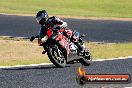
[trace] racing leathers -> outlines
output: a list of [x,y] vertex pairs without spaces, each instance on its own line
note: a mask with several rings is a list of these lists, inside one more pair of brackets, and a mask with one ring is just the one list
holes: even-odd
[[[39,30],[38,36],[39,36],[38,40],[38,44],[41,45],[42,43],[41,39],[46,35],[46,34],[45,30],[49,27],[52,27],[53,30],[60,30],[63,26],[63,30],[61,31],[63,35],[67,37],[69,40],[70,41],[73,35],[73,31],[71,31],[71,30],[67,28],[67,23],[54,16],[49,18],[48,19],[44,25],[41,25],[40,32]],[[83,50],[83,48],[78,42],[74,42],[76,43],[74,44],[78,46],[78,50],[81,51]],[[47,51],[43,51],[42,54],[43,54]]]
[[54,16],[49,18],[48,19],[44,25],[41,25],[41,26],[40,30],[38,34],[39,37],[38,42],[39,46],[42,42],[41,43],[41,39],[46,35],[45,32],[46,34],[45,30],[50,26],[51,26],[53,30],[60,30],[62,27],[66,30],[63,30],[63,35],[64,33],[66,37],[71,38],[72,34],[72,31],[71,30],[67,28],[67,23]]
[[[52,27],[53,30],[57,30],[57,31],[61,29],[63,27],[64,30],[62,30],[62,35],[63,33],[65,37],[66,36],[69,40],[70,39],[73,33],[70,29],[67,28],[67,23],[54,16],[49,18],[48,19],[44,25],[41,25],[40,32],[39,30],[38,37],[39,37],[38,40],[38,45],[41,45],[42,43],[41,39],[46,35],[46,32],[44,31],[46,31],[48,27]],[[43,51],[42,54],[45,54],[46,51]]]

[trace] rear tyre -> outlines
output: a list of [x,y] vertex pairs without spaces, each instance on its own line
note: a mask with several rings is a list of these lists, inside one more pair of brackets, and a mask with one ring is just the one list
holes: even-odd
[[66,60],[63,53],[58,47],[57,45],[53,46],[52,46],[48,49],[47,54],[51,62],[57,67],[62,68],[66,66]]
[[85,50],[83,53],[82,59],[81,57],[80,60],[79,60],[81,64],[85,66],[89,66],[90,65],[92,61],[92,57],[90,52],[86,49]]

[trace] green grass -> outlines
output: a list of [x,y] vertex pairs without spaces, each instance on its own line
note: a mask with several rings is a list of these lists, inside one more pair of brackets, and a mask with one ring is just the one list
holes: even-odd
[[[5,66],[20,65],[25,64],[23,65],[30,64],[34,64],[45,63],[49,63],[50,61],[47,56],[48,55],[42,55],[41,53],[43,50],[43,48],[38,46],[37,43],[37,41],[35,41],[32,43],[27,39],[22,39],[6,37],[0,37],[0,66]],[[94,60],[97,59],[105,59],[119,57],[131,56],[132,54],[132,42],[128,43],[102,43],[98,44],[98,43],[91,42],[89,43],[85,43],[86,47],[89,48],[91,53]]]
[[[46,63],[50,63],[49,59],[45,56],[44,56],[40,58],[27,58],[27,60],[24,60],[20,58],[18,59],[5,60],[0,62],[0,66],[9,66],[20,65],[24,65],[35,64]],[[41,54],[41,53],[40,52],[40,54]],[[34,56],[34,55],[33,54],[33,56]]]
[[132,56],[132,42],[128,42],[130,43],[106,43],[102,44],[92,43],[86,43],[87,48],[89,48],[92,55],[94,59],[101,59],[116,58],[121,57]]
[[36,12],[42,9],[46,9],[50,15],[57,15],[74,16],[82,16],[86,17],[90,16],[101,17],[127,17],[132,18],[132,0],[0,0],[0,13],[9,13],[26,14],[34,14],[34,16]]
[[14,65],[18,65],[25,64],[23,65],[30,64],[46,63],[50,62],[46,55],[42,55],[41,53],[43,50],[43,48],[38,46],[36,41],[35,40],[32,44],[29,40],[30,39],[23,39],[8,37],[0,37],[0,66],[6,66],[10,65],[10,66]]

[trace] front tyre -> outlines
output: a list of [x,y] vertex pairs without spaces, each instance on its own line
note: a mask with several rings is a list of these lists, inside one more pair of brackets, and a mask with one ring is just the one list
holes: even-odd
[[55,45],[50,47],[49,46],[47,53],[48,56],[51,62],[57,67],[58,67],[62,68],[66,66],[66,60],[63,53],[58,47],[59,46]]
[[85,66],[89,66],[90,65],[92,61],[92,57],[90,52],[86,49],[85,49],[83,53],[82,58],[79,59],[81,60],[79,60],[81,64]]

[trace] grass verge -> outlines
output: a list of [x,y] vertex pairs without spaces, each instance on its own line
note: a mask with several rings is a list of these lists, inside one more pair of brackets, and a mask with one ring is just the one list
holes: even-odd
[[126,43],[98,43],[100,44],[96,43],[90,42],[92,43],[86,43],[86,46],[89,48],[92,55],[94,59],[103,59],[116,58],[121,57],[132,56],[132,42]]
[[132,18],[132,0],[1,0],[0,3],[0,13],[9,13],[26,14],[34,14],[38,11],[42,9],[46,9],[47,10],[49,14],[54,15],[59,15],[76,16],[82,16],[86,17],[90,16],[101,17],[127,17]]
[[[25,64],[23,65],[32,64],[46,63],[50,62],[47,56],[48,55],[42,55],[41,53],[43,50],[43,48],[38,46],[37,43],[37,41],[34,41],[32,44],[28,39],[24,39],[9,37],[0,37],[0,66],[5,66],[20,65]],[[118,57],[131,56],[132,54],[132,43],[97,43],[92,42],[88,43],[85,43],[86,47],[88,47],[90,50],[94,59],[104,59]]]

